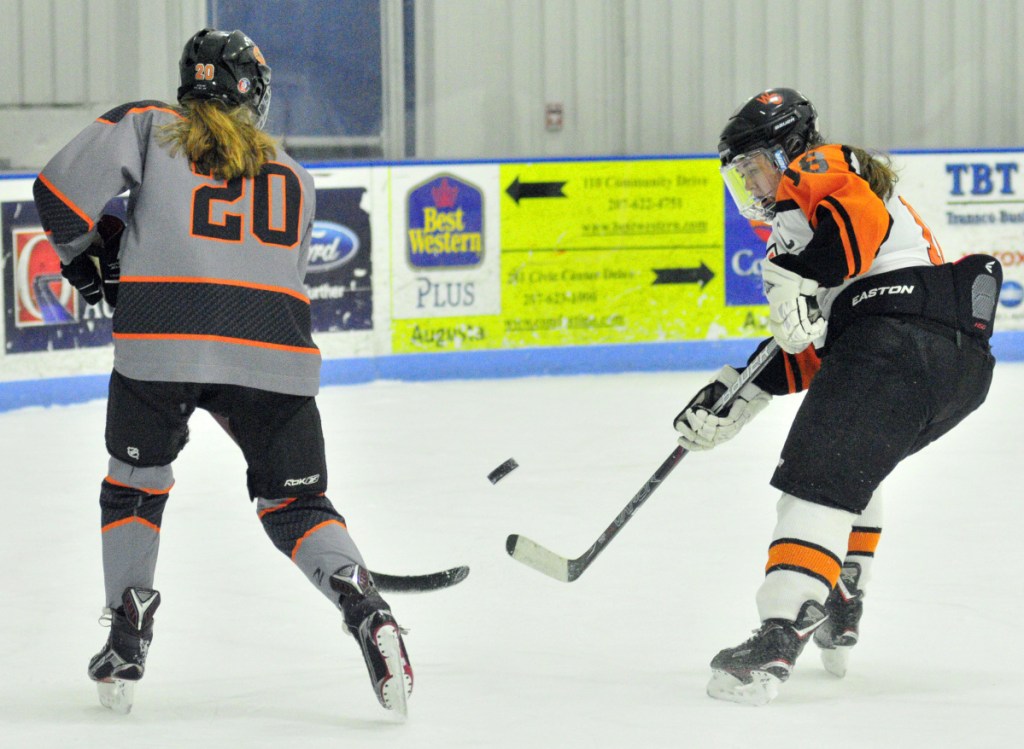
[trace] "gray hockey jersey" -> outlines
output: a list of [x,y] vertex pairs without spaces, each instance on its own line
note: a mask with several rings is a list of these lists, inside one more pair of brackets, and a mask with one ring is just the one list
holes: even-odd
[[124,104],[93,121],[46,165],[35,182],[34,193],[42,224],[63,262],[68,262],[92,243],[96,223],[108,201],[127,190],[129,195],[125,230],[120,243],[121,281],[113,322],[116,371],[133,379],[232,384],[297,395],[316,395],[319,385],[321,357],[311,335],[310,304],[304,285],[315,206],[314,180],[305,169],[281,151],[255,178],[219,179],[200,173],[180,152],[175,156],[158,139],[161,127],[183,117],[179,111],[157,100]]

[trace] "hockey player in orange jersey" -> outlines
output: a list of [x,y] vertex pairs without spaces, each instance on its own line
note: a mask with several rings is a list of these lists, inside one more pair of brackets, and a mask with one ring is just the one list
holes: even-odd
[[948,432],[986,399],[994,365],[989,345],[1002,271],[994,258],[973,254],[954,264],[945,263],[937,240],[909,202],[896,191],[897,175],[885,155],[823,140],[812,103],[794,89],[774,88],[755,95],[737,109],[723,129],[718,147],[723,179],[743,216],[771,224],[762,279],[769,307],[769,329],[782,351],[724,413],[712,414],[709,408],[737,377],[737,370],[725,366],[675,418],[680,443],[689,450],[711,449],[731,438],[776,395],[806,391],[770,483],[781,492],[763,582],[755,596],[761,624],[750,639],[713,657],[708,692],[711,697],[756,705],[772,701],[810,639],[819,646],[825,668],[837,676],[845,676],[851,647],[857,643],[864,597],[883,523],[879,484],[903,459]]

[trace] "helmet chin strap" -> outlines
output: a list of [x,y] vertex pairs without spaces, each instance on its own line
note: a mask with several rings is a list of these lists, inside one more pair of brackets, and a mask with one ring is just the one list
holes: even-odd
[[774,163],[778,168],[780,172],[783,172],[788,166],[790,158],[786,149],[781,146],[777,146],[773,151],[772,155]]

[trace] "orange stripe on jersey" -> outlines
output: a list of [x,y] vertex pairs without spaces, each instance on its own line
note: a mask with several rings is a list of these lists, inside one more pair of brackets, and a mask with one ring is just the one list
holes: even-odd
[[285,294],[309,304],[310,300],[306,295],[286,287],[252,283],[215,278],[195,277],[181,277],[173,276],[169,277],[155,276],[124,276],[119,279],[122,284],[131,283],[197,283],[238,287]]
[[792,393],[800,392],[807,389],[820,368],[821,361],[813,345],[796,355],[783,352],[782,358],[787,385],[787,392]]
[[336,524],[347,530],[347,526],[343,522],[331,519],[323,522],[315,526],[306,532],[302,537],[297,540],[290,557],[294,562],[300,549],[305,540],[319,530],[331,524]]
[[839,578],[841,563],[839,559],[825,549],[796,539],[784,539],[774,541],[769,550],[769,557],[765,569],[766,574],[779,570],[787,570],[803,573],[822,581],[831,589]]
[[876,528],[862,527],[854,526],[850,533],[848,545],[848,554],[856,554],[864,556],[873,556],[880,540],[881,528]]
[[148,528],[156,533],[160,533],[160,527],[150,521],[140,517],[135,516],[126,518],[111,523],[101,528],[101,533],[105,533],[116,528],[124,526],[131,523],[138,523]]
[[125,488],[134,489],[150,495],[159,495],[169,493],[174,484],[162,489],[135,486],[123,483],[116,480],[109,476],[106,476],[104,481],[113,485]]
[[830,144],[817,147],[797,158],[786,171],[780,184],[776,202],[792,201],[807,219],[812,229],[817,230],[821,222],[821,210],[831,217],[839,233],[839,245],[834,251],[843,253],[843,257],[834,259],[846,267],[846,278],[864,273],[870,266],[889,230],[891,218],[882,200],[873,193],[867,181],[853,171],[842,145]]
[[806,390],[810,385],[819,370],[821,366],[821,360],[815,348],[812,344],[807,349],[794,356],[798,366],[802,383],[802,389]]
[[38,174],[39,181],[43,183],[51,193],[55,196],[68,208],[72,211],[87,224],[88,230],[92,230],[95,224],[91,218],[71,200],[58,189],[54,186],[52,182],[42,174]]
[[[169,113],[180,119],[185,119],[181,113],[169,108],[152,105],[140,107],[133,107],[122,114],[136,114],[148,111],[159,111]],[[102,116],[95,121],[105,124],[115,125],[117,122],[107,119]]]
[[940,265],[944,263],[944,258],[941,247],[928,226],[908,202],[900,195],[900,201],[908,211],[921,229],[924,238],[928,245],[928,252],[929,258],[933,265]]
[[294,346],[215,335],[158,333],[147,334],[113,333],[112,337],[116,340],[159,340],[206,341],[217,342],[298,353],[314,355],[319,355],[320,351],[316,348]]

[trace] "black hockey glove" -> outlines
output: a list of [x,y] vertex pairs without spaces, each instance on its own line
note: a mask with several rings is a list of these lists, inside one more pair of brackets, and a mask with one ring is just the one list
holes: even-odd
[[87,303],[94,306],[104,299],[112,307],[116,306],[120,278],[119,251],[120,238],[124,227],[122,220],[110,215],[103,215],[97,225],[97,238],[87,250],[73,259],[70,263],[61,264],[62,275],[80,292]]
[[79,292],[90,306],[100,302],[104,296],[102,285],[98,270],[87,251],[75,257],[69,264],[61,263],[61,273]]
[[124,227],[124,223],[117,217],[110,215],[105,215],[100,218],[97,227],[100,240],[98,245],[94,243],[91,251],[98,260],[99,272],[102,282],[104,298],[110,307],[116,307],[120,278],[120,262],[119,258],[120,242]]

